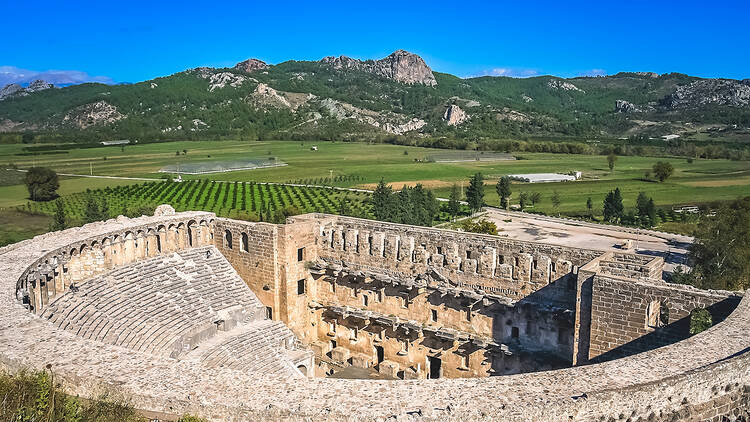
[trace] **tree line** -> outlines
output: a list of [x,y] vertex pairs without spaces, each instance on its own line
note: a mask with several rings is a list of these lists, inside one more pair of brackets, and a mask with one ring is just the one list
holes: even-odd
[[395,191],[381,179],[372,195],[371,201],[374,215],[377,220],[414,225],[431,226],[439,211],[439,204],[432,191],[425,189],[420,183],[412,187],[405,186],[399,191]]

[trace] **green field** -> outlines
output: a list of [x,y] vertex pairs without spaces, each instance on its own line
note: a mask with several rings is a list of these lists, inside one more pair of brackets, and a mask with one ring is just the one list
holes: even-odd
[[[665,158],[620,156],[612,173],[608,170],[606,156],[530,153],[515,154],[520,159],[512,161],[477,161],[442,163],[430,162],[429,157],[454,153],[458,156],[465,156],[467,152],[376,144],[330,142],[246,141],[185,141],[136,145],[81,148],[77,146],[29,145],[0,145],[0,163],[3,167],[16,166],[21,169],[33,166],[48,166],[59,173],[90,174],[107,176],[159,178],[166,176],[158,170],[167,165],[195,162],[218,161],[272,157],[289,165],[281,167],[200,175],[182,175],[185,180],[205,180],[249,182],[300,182],[348,187],[372,188],[382,177],[397,189],[406,184],[421,183],[441,197],[447,197],[452,183],[467,185],[468,176],[480,171],[487,177],[486,204],[498,205],[494,184],[504,174],[583,171],[582,181],[541,184],[514,183],[512,203],[516,203],[520,191],[543,193],[543,201],[535,206],[538,211],[580,215],[586,212],[586,198],[592,197],[595,214],[600,214],[602,201],[608,191],[618,187],[622,190],[626,207],[633,207],[638,192],[643,191],[653,198],[657,206],[668,208],[674,205],[695,205],[729,200],[750,194],[750,162],[740,161],[696,159],[690,164],[683,158]],[[138,184],[143,181],[62,177],[59,193],[65,197],[84,190]],[[13,172],[2,171],[0,183],[0,209],[27,204],[27,192]],[[669,161],[675,168],[674,175],[663,183],[644,180],[644,174],[659,160]],[[554,211],[550,198],[553,191],[558,191],[561,201],[559,209]],[[178,210],[202,204],[177,202]],[[310,150],[314,144],[319,151]],[[311,210],[303,206],[300,211]],[[219,207],[220,215],[226,211]]]

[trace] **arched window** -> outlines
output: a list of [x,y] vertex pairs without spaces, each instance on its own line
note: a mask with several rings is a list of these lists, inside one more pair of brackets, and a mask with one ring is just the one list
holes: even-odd
[[232,243],[232,235],[230,231],[229,230],[225,230],[224,239],[225,247],[229,248],[227,249],[231,249],[233,248]]
[[249,242],[247,233],[242,233],[241,238],[241,250],[244,252],[248,252],[249,246]]

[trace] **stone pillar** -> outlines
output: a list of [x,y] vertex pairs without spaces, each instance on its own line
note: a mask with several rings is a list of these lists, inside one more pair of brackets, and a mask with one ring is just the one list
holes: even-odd
[[41,293],[38,287],[38,280],[32,280],[29,284],[29,296],[30,304],[35,314],[39,315],[41,310]]
[[400,246],[401,238],[399,235],[391,234],[387,234],[385,238],[386,240],[385,252],[385,256],[389,261],[393,261],[397,260],[398,256],[398,251]]
[[445,260],[448,267],[452,270],[459,270],[461,262],[461,259],[459,255],[459,250],[457,242],[449,242],[446,246]]
[[385,234],[381,232],[376,232],[372,233],[373,243],[371,246],[373,256],[380,257],[384,256],[385,244]]
[[356,253],[358,244],[358,231],[355,229],[348,229],[345,231],[346,235],[346,240],[344,246],[347,253]]
[[398,256],[397,256],[399,261],[405,261],[412,262],[412,256],[414,249],[414,238],[410,236],[405,236],[407,237],[402,237],[399,245]]
[[496,267],[497,259],[497,249],[489,247],[485,247],[481,253],[479,258],[478,271],[481,274],[485,276],[490,277],[494,276]]
[[56,295],[63,294],[65,290],[64,275],[64,266],[59,260],[55,270],[54,287]]
[[547,285],[550,281],[551,271],[551,259],[547,256],[543,255],[538,257],[536,261],[536,268],[533,269],[532,274],[532,282],[538,283],[543,285]]
[[358,246],[359,254],[363,254],[368,255],[370,252],[370,231],[360,231],[358,234]]
[[532,255],[526,253],[522,253],[515,256],[516,263],[514,270],[514,278],[520,281],[525,282],[529,282],[531,278],[531,270],[533,259]]

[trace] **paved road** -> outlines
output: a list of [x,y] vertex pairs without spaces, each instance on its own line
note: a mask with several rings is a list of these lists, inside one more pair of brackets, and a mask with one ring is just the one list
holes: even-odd
[[[510,212],[494,209],[489,209],[484,218],[494,222],[498,226],[500,235],[515,239],[530,241],[536,241],[565,246],[569,246],[607,251],[624,251],[664,257],[665,263],[665,271],[671,271],[678,265],[685,265],[687,254],[687,249],[693,241],[692,237],[649,231],[624,231],[620,228],[581,222],[561,221],[520,213]],[[619,246],[626,240],[632,240],[633,249],[625,250]]]

